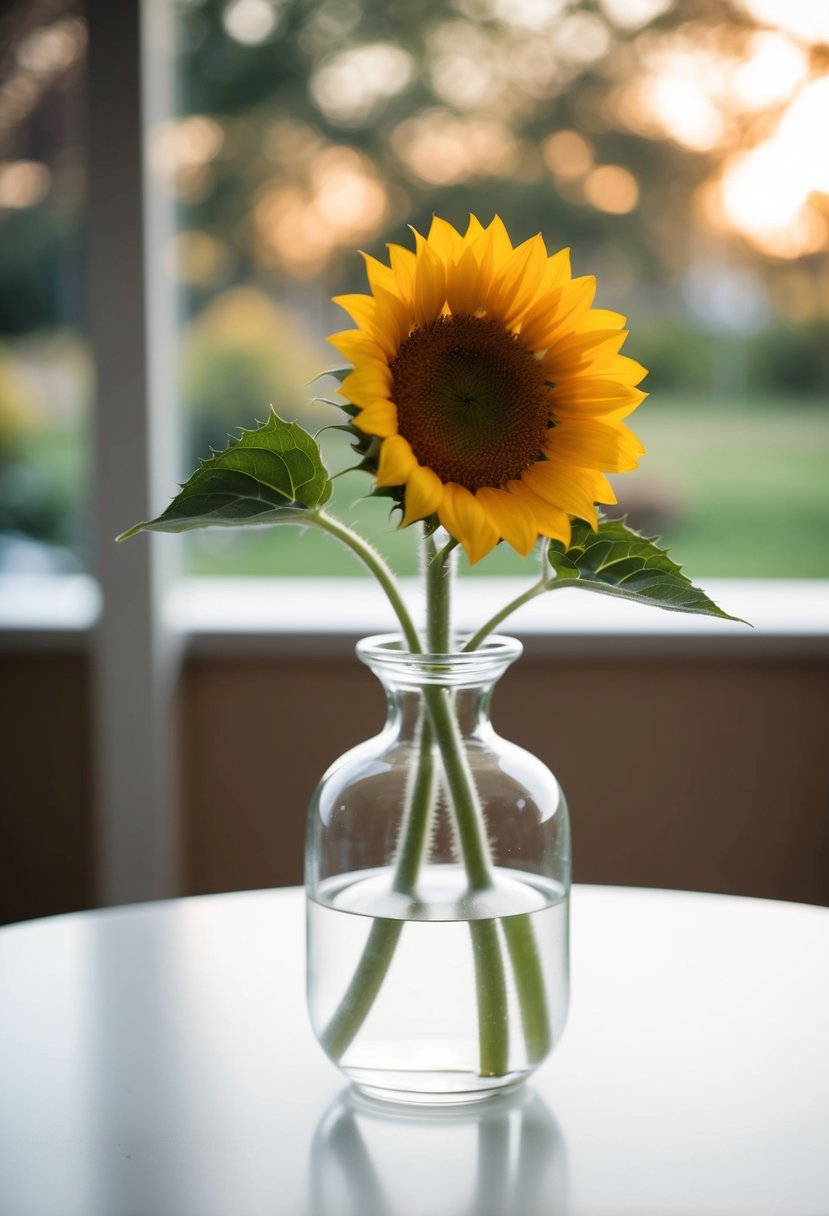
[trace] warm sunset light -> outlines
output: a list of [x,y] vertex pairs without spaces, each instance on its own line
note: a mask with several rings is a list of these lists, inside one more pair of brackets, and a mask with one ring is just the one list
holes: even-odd
[[829,77],[805,85],[784,114],[775,133],[763,143],[731,160],[725,170],[721,185],[724,210],[728,220],[764,252],[790,258],[816,252],[825,246],[828,234],[826,220],[812,201],[812,196],[829,196]]

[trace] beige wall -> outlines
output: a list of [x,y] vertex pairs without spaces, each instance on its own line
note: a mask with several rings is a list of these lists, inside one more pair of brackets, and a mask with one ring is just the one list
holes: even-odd
[[[503,678],[493,707],[496,729],[540,755],[556,771],[567,793],[573,819],[575,876],[578,881],[692,888],[829,904],[829,663],[800,660],[563,660],[525,658]],[[384,699],[374,677],[353,659],[331,662],[190,657],[181,683],[183,891],[195,893],[300,882],[304,810],[315,782],[332,758],[382,725]],[[0,814],[0,920],[12,920],[92,905],[91,766],[87,663],[81,655],[0,655],[4,726],[0,734],[3,798]]]

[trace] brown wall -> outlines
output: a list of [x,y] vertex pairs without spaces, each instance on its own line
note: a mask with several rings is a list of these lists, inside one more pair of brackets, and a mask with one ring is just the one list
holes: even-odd
[[93,901],[91,733],[88,662],[80,653],[24,654],[0,654],[0,923],[90,907]]
[[[525,658],[503,678],[493,708],[498,731],[540,755],[558,775],[567,794],[573,820],[575,877],[579,881],[701,889],[829,904],[829,666],[799,661],[566,662]],[[186,890],[193,892],[300,882],[304,810],[317,778],[339,753],[381,727],[384,700],[373,676],[354,661],[327,664],[199,659],[189,662],[182,697],[185,767]]]
[[[562,779],[573,817],[575,874],[578,881],[689,888],[829,904],[829,663],[797,659],[564,661],[526,657],[503,678],[493,709],[497,729],[541,756]],[[311,790],[328,763],[348,747],[381,727],[384,700],[374,677],[353,659],[325,662],[190,656],[182,676],[180,703],[182,724],[183,892],[196,893],[300,882],[304,811]],[[92,778],[88,664],[84,655],[0,654],[0,923],[93,905]]]

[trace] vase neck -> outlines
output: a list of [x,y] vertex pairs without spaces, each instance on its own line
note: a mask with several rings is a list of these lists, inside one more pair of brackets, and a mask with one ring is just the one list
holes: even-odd
[[521,643],[512,638],[496,636],[489,639],[477,651],[442,654],[413,654],[402,648],[403,644],[398,635],[382,635],[365,639],[357,644],[357,654],[383,684],[387,697],[390,724],[394,723],[405,733],[413,732],[421,717],[424,689],[437,686],[452,694],[453,713],[463,734],[478,730],[488,722],[490,697],[495,683],[522,651]]

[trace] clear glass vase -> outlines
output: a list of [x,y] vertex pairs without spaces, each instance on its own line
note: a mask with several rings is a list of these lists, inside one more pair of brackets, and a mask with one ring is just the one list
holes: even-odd
[[566,804],[556,779],[539,759],[495,734],[489,716],[493,685],[523,649],[513,638],[492,637],[473,653],[409,654],[394,635],[362,640],[356,652],[384,684],[388,710],[384,731],[336,760],[320,782],[309,808],[306,854],[308,1001],[313,1028],[325,1051],[355,1085],[375,1097],[422,1103],[453,1103],[477,1100],[521,1082],[546,1056],[562,1034],[568,1003],[568,902],[570,882],[570,832]]

